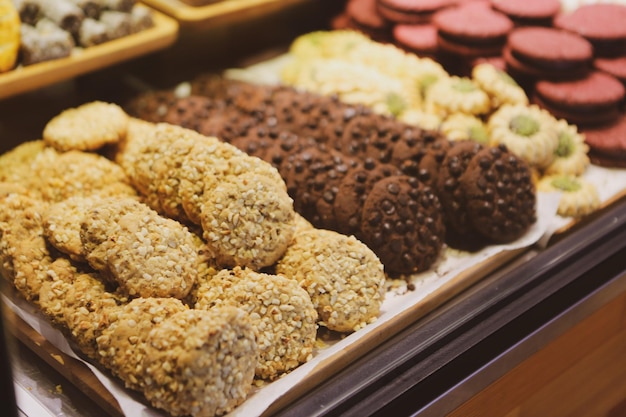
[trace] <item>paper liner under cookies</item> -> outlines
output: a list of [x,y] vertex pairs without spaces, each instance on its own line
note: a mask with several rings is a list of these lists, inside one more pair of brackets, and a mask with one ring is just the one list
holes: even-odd
[[[352,361],[395,333],[485,276],[490,271],[510,259],[511,255],[538,242],[556,221],[557,195],[538,193],[538,220],[523,237],[507,245],[492,245],[474,253],[465,252],[445,248],[439,260],[429,271],[411,276],[409,280],[416,288],[408,292],[405,280],[390,281],[381,313],[377,321],[354,333],[336,340],[318,340],[319,347],[315,349],[313,359],[278,380],[253,390],[247,400],[227,416],[234,417],[250,417],[267,415],[302,395],[310,386],[331,376]],[[6,304],[20,317],[57,348],[72,357],[82,360],[72,349],[66,338],[26,301],[6,299]],[[118,402],[125,415],[131,417],[138,416],[155,417],[168,415],[136,400],[136,394],[124,388],[121,382],[89,363],[84,362]]]

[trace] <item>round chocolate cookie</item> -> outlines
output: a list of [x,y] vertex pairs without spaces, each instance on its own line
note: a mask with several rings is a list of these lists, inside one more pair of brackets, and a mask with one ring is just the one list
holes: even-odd
[[293,198],[295,210],[318,228],[334,229],[336,224],[333,209],[333,204],[341,181],[351,167],[356,166],[356,161],[337,152],[327,152],[315,147],[310,147],[292,155],[283,164],[281,173],[286,182],[289,195]]
[[420,1],[408,0],[377,0],[377,10],[386,20],[397,23],[408,23],[412,24],[419,23],[425,23],[429,22],[435,12],[450,6],[454,3],[450,0],[424,0]]
[[460,179],[460,185],[464,191],[468,216],[476,231],[495,242],[506,243],[513,241],[521,237],[536,220],[535,204],[536,200],[535,189],[528,166],[525,162],[510,152],[503,146],[485,148],[477,153],[469,163],[465,172]]
[[345,176],[340,183],[338,191],[335,197],[333,209],[336,221],[337,231],[347,235],[359,235],[360,231],[363,205],[374,184],[385,177],[401,175],[400,170],[395,166],[388,164],[383,164],[377,163],[373,158],[367,158],[363,163],[351,169]]
[[349,19],[350,26],[360,32],[361,32],[378,41],[385,41],[389,40],[390,25],[389,21],[379,14],[376,7],[378,0],[349,0],[346,6],[346,13]]
[[441,166],[441,170],[437,182],[437,194],[444,210],[444,218],[446,225],[447,232],[451,241],[457,241],[461,242],[468,235],[474,231],[472,223],[468,216],[466,205],[464,189],[461,183],[461,178],[473,157],[479,152],[484,149],[484,146],[472,140],[453,141]]
[[161,121],[176,125],[196,131],[200,131],[200,127],[203,121],[212,117],[216,113],[223,111],[224,107],[223,102],[212,100],[206,97],[198,96],[190,96],[182,99],[178,99],[170,103],[162,117]]
[[622,113],[618,120],[609,124],[582,130],[586,143],[590,149],[590,158],[593,163],[601,166],[626,168],[626,114]]
[[381,163],[389,163],[391,156],[391,150],[395,142],[399,141],[402,130],[402,126],[395,120],[381,115],[373,114],[365,114],[352,117],[345,125],[341,141],[335,144],[335,148],[341,152],[362,159],[370,157]]
[[438,257],[444,241],[445,231],[442,215],[442,209],[438,198],[431,187],[425,185],[415,178],[407,176],[391,176],[378,181],[373,187],[366,199],[363,207],[362,230],[361,240],[375,252],[385,266],[386,272],[390,274],[409,274],[427,270]]
[[560,0],[491,0],[491,6],[496,10],[507,15],[517,26],[551,26],[554,17],[560,12],[561,4]]
[[155,123],[161,122],[165,114],[171,105],[176,102],[177,98],[172,91],[152,91],[136,96],[124,105],[124,110],[130,115],[136,118]]
[[396,166],[406,175],[415,177],[426,184],[432,185],[436,184],[440,168],[450,146],[450,141],[443,135],[434,131],[423,130],[416,127],[407,127],[398,141],[394,145],[392,152],[390,163]]

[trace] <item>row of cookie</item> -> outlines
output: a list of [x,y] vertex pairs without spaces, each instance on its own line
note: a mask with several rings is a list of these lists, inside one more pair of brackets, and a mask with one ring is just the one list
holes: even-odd
[[[89,164],[81,166],[77,160],[74,169],[49,173],[44,181],[28,172],[30,180],[25,180],[22,166],[36,167],[29,159],[39,159],[39,154],[56,155],[58,162],[52,160],[50,165],[68,167],[68,157],[94,159],[128,175],[128,180],[135,188],[125,186],[125,190],[138,191],[140,200],[161,214],[180,221],[205,238],[207,250],[214,262],[221,266],[246,266],[255,269],[273,267],[294,243],[293,237],[302,220],[294,211],[283,180],[276,169],[261,159],[248,155],[231,145],[193,131],[169,124],[154,124],[129,117],[119,106],[110,103],[92,102],[65,111],[50,120],[43,132],[44,141],[21,145],[6,157],[16,164],[7,163],[12,174],[8,176],[35,188],[48,189],[48,180],[66,192],[55,201],[65,198],[65,210],[72,210],[69,191],[82,193],[91,191],[101,177],[89,179],[94,170]],[[361,250],[353,250],[344,256],[360,253],[372,262],[361,263],[372,274],[360,273],[344,266],[343,272],[328,277],[318,278],[319,272],[312,274],[311,297],[317,301],[316,294],[337,291],[315,282],[323,279],[330,286],[338,285],[339,292],[354,292],[349,305],[342,304],[343,297],[332,297],[332,303],[315,301],[325,325],[335,331],[354,331],[377,317],[381,301],[377,291],[381,288],[382,264],[360,241]],[[131,235],[135,240],[129,252],[138,254],[133,262],[124,262],[132,271],[143,270],[156,274],[162,273],[147,264],[140,267],[132,263],[141,263],[142,241],[138,241],[139,235]],[[57,239],[51,234],[52,242],[67,241],[77,242],[74,249],[64,251],[78,259],[81,255],[80,243],[89,243],[75,232],[73,240],[64,235]],[[103,157],[79,150],[102,150],[104,146],[113,158],[119,161],[118,165]],[[337,277],[348,277],[350,284],[336,282]],[[143,236],[151,230],[147,224],[142,230]],[[41,143],[51,146],[41,152]],[[119,222],[109,223],[114,231]],[[328,237],[329,244],[340,237]],[[103,252],[122,250],[111,247]],[[108,175],[108,180],[112,182],[116,175]],[[172,246],[163,242],[161,249]],[[158,253],[156,246],[150,253]],[[331,312],[334,319],[328,322]]]
[[[468,174],[467,184],[487,176],[482,183],[484,189],[471,196],[464,194],[465,186],[460,189],[464,199],[497,202],[499,206],[490,203],[481,208],[482,212],[470,215],[465,229],[457,229],[447,214],[442,218],[440,211],[441,188],[449,177],[442,170],[450,150],[450,142],[442,135],[404,124],[392,118],[374,113],[363,106],[351,106],[332,98],[297,91],[289,87],[267,87],[212,77],[201,77],[192,83],[192,92],[205,95],[176,98],[170,93],[151,93],[137,98],[127,107],[131,113],[153,120],[163,120],[224,138],[247,152],[271,162],[284,178],[297,211],[318,226],[356,235],[376,252],[390,273],[410,273],[427,269],[437,258],[442,245],[445,221],[450,233],[502,242],[515,240],[535,221],[535,194],[527,165],[509,152],[501,151],[489,161],[499,160],[497,173],[489,162]],[[503,175],[497,190],[490,185]],[[462,210],[468,209],[468,204],[457,199],[454,204],[461,202]]]

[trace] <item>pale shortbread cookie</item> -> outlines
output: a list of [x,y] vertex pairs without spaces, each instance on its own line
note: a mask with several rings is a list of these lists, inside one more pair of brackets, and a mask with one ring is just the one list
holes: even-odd
[[551,114],[535,105],[513,105],[507,104],[502,106],[490,116],[487,125],[490,136],[490,145],[495,146],[503,144],[513,153],[523,159],[532,167],[542,169],[546,167],[552,162],[559,143],[559,139],[556,126],[556,120]]
[[240,309],[232,307],[217,307],[210,310],[187,310],[177,313],[158,324],[149,334],[146,343],[146,352],[142,367],[145,373],[144,395],[153,406],[167,410],[171,415],[201,417],[226,414],[244,401],[251,389],[258,356],[255,331],[247,314]]
[[497,108],[504,104],[517,104],[528,105],[528,98],[525,92],[514,79],[505,72],[488,63],[482,63],[475,66],[472,70],[472,78],[476,84],[490,96],[493,108]]
[[128,199],[111,199],[101,204],[95,204],[84,217],[81,227],[81,239],[86,251],[86,258],[92,267],[103,272],[113,282],[117,283],[124,292],[132,297],[172,297],[182,299],[188,295],[197,277],[197,251],[192,234],[185,226],[175,220],[163,217],[144,204]]
[[255,270],[274,264],[283,254],[293,238],[295,213],[292,200],[287,193],[283,182],[276,181],[252,171],[236,175],[227,176],[213,188],[212,192],[203,194],[201,221],[205,240],[214,254],[219,265],[227,267],[238,266],[248,267]]
[[461,113],[455,113],[446,118],[442,123],[440,127],[440,130],[448,139],[456,141],[461,140],[471,140],[485,145],[489,142],[489,138],[486,126],[480,118],[472,115]]
[[384,297],[385,276],[382,264],[376,255],[364,244],[352,236],[349,237],[330,230],[315,229],[297,235],[283,257],[277,262],[276,272],[299,282],[301,286],[307,290],[318,312],[322,325],[339,332],[353,332],[376,320],[379,314]]
[[425,106],[426,110],[444,118],[455,113],[463,113],[473,115],[482,115],[488,113],[491,109],[491,102],[488,94],[470,79],[466,77],[451,76],[440,78],[433,84],[429,87],[426,95]]
[[47,123],[43,132],[43,140],[49,145],[60,151],[77,150],[89,151],[99,149],[105,145],[117,143],[125,136],[128,124],[129,117],[121,107],[115,104],[98,101],[93,101],[74,108],[66,109]]
[[579,133],[577,127],[568,123],[566,120],[561,119],[557,123],[556,127],[559,141],[558,147],[556,148],[553,160],[544,171],[544,175],[567,175],[578,176],[582,175],[590,164],[590,160],[588,154],[589,148],[585,141],[583,134]]
[[257,332],[257,343],[260,355],[255,373],[258,378],[272,380],[306,362],[311,359],[317,331],[317,313],[309,295],[296,281],[282,276],[255,272],[246,268],[235,267],[231,270],[220,270],[197,287],[195,308],[209,309],[225,305],[241,308],[248,313]]
[[594,184],[589,181],[582,178],[568,175],[548,175],[541,178],[536,186],[539,191],[550,192],[562,192],[556,214],[565,217],[571,217],[578,218],[583,217],[593,212],[599,208],[601,203],[597,190]]
[[135,298],[121,308],[116,320],[107,328],[103,330],[96,340],[98,351],[99,361],[115,375],[121,379],[127,388],[141,391],[145,383],[145,375],[142,366],[146,351],[145,343],[149,333],[155,326],[176,313],[186,310],[187,308],[180,300],[172,298]]

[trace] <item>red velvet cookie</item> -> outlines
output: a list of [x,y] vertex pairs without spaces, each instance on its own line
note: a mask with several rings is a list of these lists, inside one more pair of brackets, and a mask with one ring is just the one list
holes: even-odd
[[558,16],[554,19],[554,26],[563,29],[576,33],[584,37],[593,44],[596,56],[613,56],[623,54],[626,49],[626,5],[602,3],[584,5],[579,7],[570,13],[563,14]]
[[533,102],[552,113],[555,117],[566,119],[572,124],[585,125],[607,123],[617,119],[619,115],[619,105],[626,95],[625,89],[621,82],[611,75],[598,71],[592,71],[585,78],[568,81],[553,81],[541,80],[536,83]]
[[425,23],[429,22],[433,14],[438,11],[453,4],[453,0],[377,0],[377,10],[384,18],[392,22],[399,23]]
[[433,22],[438,30],[438,43],[441,50],[454,55],[471,58],[475,57],[499,55],[506,41],[508,34],[513,28],[513,22],[505,15],[490,8],[479,2],[470,2],[457,7],[450,8],[437,12],[433,17]]
[[590,159],[594,164],[611,167],[618,167],[622,168],[626,167],[626,114],[622,113],[618,119],[612,123],[591,128],[583,129],[581,131],[585,136],[585,140],[590,149]]
[[561,5],[560,0],[491,0],[491,4],[494,9],[507,15],[516,25],[523,26],[551,26],[554,18],[560,11]]
[[619,79],[622,83],[626,85],[626,55],[612,58],[605,58],[599,57],[593,60],[593,66],[598,70],[605,72]]
[[550,79],[577,78],[583,76],[589,71],[593,57],[593,49],[591,43],[579,35],[558,29],[541,27],[521,27],[512,31],[509,35],[504,54],[507,65],[515,70],[515,73],[520,73],[526,76],[535,78]]
[[348,25],[357,30],[364,33],[373,39],[379,41],[387,41],[390,37],[390,23],[382,17],[377,10],[377,0],[349,0],[346,6],[346,13],[349,18]]
[[393,38],[398,46],[421,57],[434,57],[438,51],[437,33],[437,29],[433,24],[427,23],[422,24],[399,24],[394,27],[392,31]]

